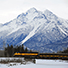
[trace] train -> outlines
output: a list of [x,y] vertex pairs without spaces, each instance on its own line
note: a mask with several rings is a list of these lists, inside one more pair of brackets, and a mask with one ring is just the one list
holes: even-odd
[[16,52],[16,54],[15,52],[13,56],[16,57],[20,57],[31,58],[37,58],[39,54],[37,53],[39,52]]
[[16,52],[16,54],[15,52],[13,56],[16,57],[21,57],[30,58],[43,59],[62,59],[66,60],[64,59],[68,60],[68,53],[45,53],[33,52]]

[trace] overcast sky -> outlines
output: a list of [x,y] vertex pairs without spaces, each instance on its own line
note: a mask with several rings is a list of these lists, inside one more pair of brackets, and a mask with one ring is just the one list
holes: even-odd
[[25,12],[31,8],[34,7],[38,10],[40,11],[44,11],[43,12],[47,9],[51,11],[59,17],[63,18],[64,19],[68,19],[68,0],[0,0],[0,23],[4,23],[9,22],[9,21],[14,19],[15,18],[20,14]]

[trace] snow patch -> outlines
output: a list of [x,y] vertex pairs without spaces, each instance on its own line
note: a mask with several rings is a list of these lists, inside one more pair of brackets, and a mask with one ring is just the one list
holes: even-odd
[[57,25],[60,30],[67,36],[68,36],[68,34],[61,28],[59,27],[61,26]]
[[36,32],[37,28],[41,25],[37,25],[29,34],[21,43],[23,44],[24,43],[35,34],[38,32]]

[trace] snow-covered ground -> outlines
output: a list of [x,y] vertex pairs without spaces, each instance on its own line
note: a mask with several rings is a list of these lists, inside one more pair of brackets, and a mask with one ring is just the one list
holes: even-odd
[[[68,61],[56,60],[46,60],[36,59],[36,64],[35,64],[31,62],[25,63],[27,64],[14,63],[2,64],[0,64],[0,68],[68,68]],[[16,64],[11,66],[12,65],[9,64]],[[1,57],[0,59],[2,59]],[[4,57],[3,59],[5,59]]]

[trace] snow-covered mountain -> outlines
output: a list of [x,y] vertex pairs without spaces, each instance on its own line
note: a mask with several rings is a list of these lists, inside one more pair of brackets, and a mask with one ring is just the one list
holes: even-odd
[[7,23],[0,25],[0,47],[2,47],[3,43],[4,40],[6,43],[6,44],[10,44],[11,46],[11,44],[16,45],[24,44],[26,46],[31,49],[40,51],[41,52],[57,52],[58,50],[62,50],[67,47],[68,47],[68,21],[60,18],[58,17],[50,11],[49,10],[45,10],[44,12],[39,11],[34,8],[29,9],[26,13],[23,13],[17,16],[18,17],[13,20]]

